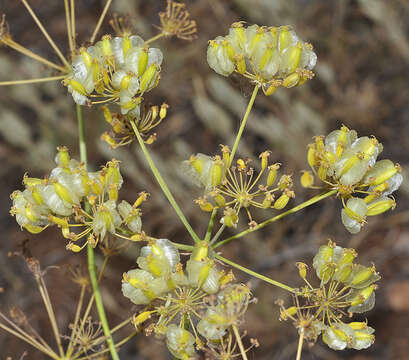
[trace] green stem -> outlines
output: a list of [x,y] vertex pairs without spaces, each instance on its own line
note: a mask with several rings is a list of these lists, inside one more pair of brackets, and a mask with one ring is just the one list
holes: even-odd
[[226,227],[226,226],[224,223],[219,229],[212,239],[211,238],[210,245],[211,245],[215,243],[219,238]]
[[214,225],[214,219],[217,213],[217,208],[214,208],[212,212],[211,216],[206,233],[205,238],[204,240],[207,242],[211,241],[210,240]]
[[232,261],[225,258],[219,255],[216,255],[215,257],[225,263],[240,270],[249,274],[272,285],[279,287],[290,292],[295,293],[296,289],[293,288],[275,280],[269,278],[256,272],[249,269]]
[[316,196],[298,205],[293,208],[286,211],[259,224],[252,228],[250,228],[237,234],[232,236],[217,243],[213,247],[214,249],[230,241],[244,236],[250,233],[260,229],[266,226],[271,223],[276,221],[288,215],[296,212],[305,208],[337,193],[337,190],[332,190]]
[[115,348],[115,344],[114,344],[105,312],[101,294],[100,294],[98,282],[95,269],[94,249],[88,243],[87,247],[88,255],[88,267],[89,273],[94,295],[95,295],[95,301],[100,320],[102,325],[107,344],[111,354],[112,359],[119,360],[119,357]]
[[79,145],[80,154],[80,158],[81,162],[83,162],[85,167],[87,167],[87,152],[85,136],[85,127],[82,108],[81,106],[77,104],[76,106],[76,110],[78,125]]
[[196,248],[194,246],[172,242],[173,245],[178,249],[188,251],[192,251]]
[[240,139],[244,130],[247,120],[253,106],[255,99],[260,88],[260,84],[257,84],[254,89],[252,95],[248,104],[238,132],[230,155],[229,168],[233,160],[239,144]]
[[141,148],[155,178],[159,184],[163,192],[174,209],[175,211],[195,242],[199,243],[201,240],[195,232],[187,220],[172,194],[169,189],[166,183],[162,177],[159,171],[150,155],[140,134],[134,121],[131,121],[131,125]]
[[[116,351],[115,346],[111,334],[108,322],[106,316],[102,299],[99,288],[95,267],[95,263],[94,250],[92,246],[88,244],[87,246],[88,258],[88,268],[94,296],[99,318],[101,322],[105,337],[106,337],[106,342],[110,351],[112,359],[119,360],[119,357]],[[80,105],[77,105],[77,111],[78,131],[79,137],[80,155],[80,159],[82,163],[83,161],[85,168],[87,165],[87,153],[85,135],[85,129],[82,108]]]

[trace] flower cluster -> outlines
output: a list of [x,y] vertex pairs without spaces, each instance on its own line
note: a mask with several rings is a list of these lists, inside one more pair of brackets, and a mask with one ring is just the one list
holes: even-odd
[[228,36],[219,36],[215,39],[210,41],[207,51],[207,60],[211,69],[224,76],[228,76],[234,72],[238,73],[261,85],[265,94],[270,96],[279,86],[290,87],[302,84],[313,76],[312,70],[315,66],[317,57],[312,49],[312,45],[301,41],[290,26],[272,27],[253,25],[245,27],[241,21],[231,25]]
[[[336,189],[343,202],[342,221],[348,231],[354,234],[360,231],[368,216],[374,216],[395,208],[396,204],[394,199],[389,196],[400,187],[403,178],[399,164],[395,164],[390,160],[376,160],[382,149],[382,144],[374,137],[357,137],[356,130],[349,130],[346,126],[342,126],[340,130],[335,130],[325,137],[319,136],[315,138],[315,143],[309,145],[308,156],[308,162],[316,176],[331,188]],[[313,180],[312,173],[304,172],[300,182],[306,187],[312,186]],[[358,197],[359,193],[366,196],[362,198]]]
[[156,48],[150,48],[140,36],[123,34],[125,36],[112,38],[108,35],[103,36],[101,41],[87,48],[81,48],[78,55],[73,58],[72,65],[72,71],[67,77],[64,82],[76,103],[82,105],[114,102],[119,103],[122,114],[128,114],[135,118],[140,118],[140,104],[144,93],[150,90],[158,84],[160,76],[161,65],[163,58],[162,52]]
[[321,282],[319,288],[314,288],[306,278],[307,272],[307,265],[303,263],[297,263],[300,275],[307,285],[296,292],[295,305],[286,309],[281,304],[281,319],[292,319],[297,328],[304,333],[305,338],[315,342],[321,333],[323,341],[331,348],[335,350],[342,350],[346,348],[352,348],[358,350],[368,348],[374,341],[374,329],[370,327],[364,322],[355,322],[343,323],[342,317],[356,313],[363,313],[372,309],[375,303],[375,290],[377,286],[373,284],[380,279],[374,265],[367,267],[353,262],[357,255],[354,249],[348,249],[337,246],[331,240],[327,245],[321,246],[313,261],[313,266]]
[[[119,169],[119,162],[115,160],[110,161],[98,172],[88,172],[83,164],[74,159],[70,159],[67,148],[59,146],[56,158],[57,167],[52,170],[49,177],[43,179],[24,176],[23,183],[25,187],[24,191],[14,191],[11,196],[13,205],[10,211],[16,218],[17,223],[31,233],[39,233],[52,224],[61,227],[63,236],[71,241],[66,247],[75,252],[79,251],[88,243],[94,246],[99,242],[103,241],[108,233],[132,240],[143,239],[140,204],[147,198],[147,193],[142,193],[133,205],[124,200],[118,204],[118,194],[123,182]],[[75,229],[79,227],[85,228],[81,233],[70,232],[70,227]],[[81,247],[75,243],[83,237],[87,237],[86,241]]]
[[165,12],[160,12],[159,14],[161,25],[159,28],[162,34],[166,36],[170,36],[174,35],[180,39],[187,40],[189,41],[195,39],[197,30],[195,21],[190,19],[190,15],[186,8],[185,4],[173,1],[174,0],[167,0],[167,7]]
[[[223,155],[211,157],[203,154],[192,155],[189,160],[184,162],[184,170],[197,184],[206,187],[205,194],[196,201],[202,210],[209,212],[219,208],[224,209],[224,216],[220,222],[229,227],[237,225],[239,211],[245,208],[251,225],[256,225],[250,212],[251,207],[266,209],[273,208],[277,210],[282,210],[295,195],[292,189],[293,183],[290,175],[283,175],[277,180],[280,163],[269,164],[268,159],[271,153],[267,151],[260,154],[260,170],[256,176],[254,168],[250,166],[251,160],[238,159],[235,165],[230,166],[230,152],[227,146],[222,145],[222,151]],[[276,198],[275,193],[282,193]]]
[[123,115],[119,113],[112,113],[107,106],[103,106],[102,108],[106,122],[111,126],[111,132],[106,132],[101,135],[101,139],[107,143],[113,148],[128,145],[134,140],[135,134],[131,124],[133,121],[139,133],[144,139],[145,143],[150,144],[156,140],[156,133],[150,133],[152,129],[159,125],[166,116],[168,105],[164,103],[159,107],[156,105],[149,108],[142,106],[142,110],[139,118],[134,119],[129,114]]
[[204,242],[195,248],[186,264],[185,271],[180,261],[180,256],[174,245],[167,239],[151,240],[147,246],[143,247],[137,261],[139,268],[131,270],[123,275],[122,293],[137,305],[146,305],[144,311],[134,316],[134,325],[138,327],[151,318],[155,316],[155,321],[145,328],[147,333],[155,332],[156,336],[165,336],[168,349],[176,358],[187,359],[193,358],[197,349],[204,349],[204,343],[200,337],[204,338],[206,342],[221,341],[228,333],[230,327],[239,324],[250,300],[250,291],[245,285],[235,284],[229,284],[233,278],[232,274],[218,270],[213,259],[209,258],[208,243]]

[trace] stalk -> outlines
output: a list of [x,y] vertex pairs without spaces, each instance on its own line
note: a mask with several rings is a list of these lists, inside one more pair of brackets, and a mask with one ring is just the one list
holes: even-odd
[[[116,350],[111,334],[109,325],[106,316],[101,294],[99,288],[98,281],[95,268],[95,261],[94,250],[92,246],[88,244],[87,246],[88,260],[88,268],[91,282],[96,305],[98,313],[106,339],[107,344],[113,360],[120,360]],[[87,165],[87,155],[85,135],[85,131],[82,107],[76,104],[78,127],[79,140],[80,154],[80,159],[84,164],[86,168]]]
[[316,196],[286,211],[259,224],[252,228],[250,228],[237,234],[232,236],[217,243],[213,247],[214,249],[224,244],[233,240],[244,236],[250,233],[260,229],[266,226],[271,223],[276,221],[290,214],[294,213],[307,207],[335,194],[336,194],[337,190],[332,190]]
[[249,115],[253,106],[255,99],[260,88],[260,84],[257,84],[254,89],[252,95],[248,104],[244,115],[238,132],[230,155],[230,160],[228,165],[230,166],[234,158],[236,152],[243,132]]
[[293,293],[296,293],[296,289],[277,281],[269,278],[256,272],[249,269],[232,261],[225,258],[219,255],[216,255],[215,257],[226,264],[227,264],[240,270],[249,274],[254,277],[255,277],[272,285],[276,286]]
[[161,188],[163,192],[172,206],[189,233],[196,243],[199,243],[201,240],[195,232],[187,220],[172,194],[150,155],[140,134],[138,129],[134,121],[131,121],[131,125],[141,148],[149,165],[154,176]]

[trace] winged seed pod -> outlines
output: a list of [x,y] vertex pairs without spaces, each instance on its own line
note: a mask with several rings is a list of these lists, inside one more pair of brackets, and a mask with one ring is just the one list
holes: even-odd
[[236,72],[262,85],[265,95],[271,95],[279,86],[290,87],[300,85],[313,76],[312,70],[316,63],[317,58],[310,44],[301,41],[290,26],[270,27],[255,25],[245,27],[243,22],[232,23],[228,36],[221,36],[209,41],[207,52],[207,60],[210,67],[220,75],[228,76]]
[[179,359],[186,360],[194,358],[195,352],[195,346],[194,348],[195,341],[195,337],[188,331],[172,323],[168,328],[166,334],[166,343],[168,348],[172,355]]
[[[395,208],[396,204],[394,199],[389,196],[400,187],[403,179],[399,164],[395,164],[390,160],[377,160],[378,155],[382,152],[383,147],[375,137],[358,137],[355,130],[351,130],[342,125],[341,129],[333,131],[325,137],[319,136],[315,138],[315,142],[309,145],[307,160],[314,173],[326,186],[337,191],[342,200],[344,209],[341,214],[342,222],[349,232],[355,234],[359,232],[366,221],[366,216],[374,216]],[[303,175],[302,181],[308,186],[313,183]]]
[[[140,268],[131,270],[123,275],[122,286],[123,295],[137,305],[146,305],[141,313],[134,316],[134,324],[138,329],[143,322],[153,321],[147,328],[147,334],[154,332],[157,336],[166,337],[168,347],[171,353],[179,358],[191,358],[194,354],[194,348],[203,349],[206,343],[213,340],[226,341],[233,325],[238,325],[247,309],[250,299],[250,291],[248,287],[242,284],[229,284],[234,278],[232,274],[227,274],[218,270],[213,259],[209,258],[209,245],[206,241],[198,244],[192,252],[185,268],[180,262],[180,256],[175,246],[167,239],[151,239],[148,245],[142,248],[137,261]],[[181,324],[189,324],[189,329],[196,335],[192,338]],[[184,323],[180,319],[186,319]]]
[[291,198],[295,198],[295,194],[292,190],[293,184],[291,175],[283,175],[278,178],[279,163],[269,163],[270,151],[264,151],[259,156],[261,169],[257,175],[251,164],[251,159],[238,159],[228,168],[230,161],[230,151],[227,146],[221,145],[222,154],[212,157],[202,154],[192,155],[189,160],[182,162],[182,170],[194,183],[205,188],[204,195],[195,201],[202,211],[210,212],[214,209],[223,208],[223,216],[220,222],[228,227],[236,227],[238,220],[238,216],[241,210],[245,208],[250,224],[254,223],[251,213],[251,208],[273,209],[280,210],[286,207]]
[[[76,103],[82,105],[102,102],[115,102],[119,104],[122,114],[127,114],[138,119],[140,115],[140,104],[142,100],[141,96],[158,84],[160,73],[160,68],[163,58],[162,52],[156,48],[150,48],[141,37],[134,35],[130,36],[126,35],[112,38],[106,35],[94,45],[87,48],[81,48],[78,53],[73,59],[71,66],[72,70],[64,80],[64,82]],[[95,97],[101,100],[94,101]]]
[[353,313],[363,313],[372,309],[375,303],[375,291],[378,286],[374,283],[380,279],[374,265],[368,267],[354,263],[357,256],[356,250],[340,247],[330,240],[327,244],[320,247],[313,260],[313,267],[320,282],[319,287],[315,288],[307,277],[307,266],[303,267],[304,271],[301,276],[307,286],[300,289],[294,297],[294,305],[286,310],[281,303],[281,319],[286,320],[291,319],[298,329],[303,328],[306,339],[316,341],[321,333],[323,340],[331,349],[340,350],[351,348],[359,350],[369,347],[374,341],[374,330],[362,322],[343,322],[344,317],[349,319]]
[[[24,191],[14,191],[11,196],[13,203],[10,213],[16,217],[17,223],[31,233],[37,234],[50,225],[56,225],[61,228],[62,235],[71,241],[67,244],[67,249],[77,252],[84,248],[88,243],[94,246],[105,240],[108,234],[116,235],[119,230],[124,238],[124,234],[130,234],[129,240],[135,240],[142,235],[141,228],[142,224],[140,206],[142,202],[146,200],[148,194],[143,191],[132,206],[126,200],[117,205],[119,191],[123,183],[118,160],[110,160],[99,172],[87,172],[83,165],[74,159],[70,159],[67,148],[59,147],[55,160],[58,166],[52,170],[49,176],[43,179],[24,177],[23,182],[26,188]],[[79,246],[78,241],[82,238],[86,238],[85,242]],[[75,231],[80,227],[84,229],[79,234]],[[90,210],[85,206],[87,202],[90,206]]]

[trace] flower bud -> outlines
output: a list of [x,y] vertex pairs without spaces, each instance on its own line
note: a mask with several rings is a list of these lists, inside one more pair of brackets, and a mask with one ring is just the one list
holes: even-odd
[[236,227],[238,220],[238,216],[236,212],[231,208],[227,208],[224,212],[224,215],[220,222],[226,226],[229,227]]
[[297,307],[295,306],[293,306],[286,309],[280,309],[280,319],[285,320],[289,317],[290,317],[294,316],[297,312]]
[[267,167],[268,163],[268,158],[270,154],[270,152],[268,151],[264,151],[266,152],[261,153],[259,157],[261,160],[261,166],[262,172]]
[[267,194],[263,200],[262,205],[263,208],[266,209],[270,208],[272,205],[273,199],[274,201],[274,196],[271,194]]
[[160,120],[162,120],[166,117],[167,113],[167,110],[169,107],[170,106],[165,103],[163,103],[160,108],[159,114]]
[[311,187],[313,185],[314,179],[314,178],[311,171],[303,171],[302,175],[300,179],[300,184],[301,182],[302,187],[307,188]]
[[133,317],[132,321],[133,325],[137,328],[144,322],[149,319],[150,319],[151,315],[154,312],[152,311],[145,311],[136,316],[136,313]]
[[195,199],[195,203],[197,203],[202,211],[209,212],[211,212],[212,211],[214,207],[213,206],[210,202],[207,201],[205,197],[201,198],[200,198],[196,200]]
[[196,261],[202,261],[206,259],[208,255],[208,249],[209,245],[206,241],[202,241],[198,246],[196,246],[191,255],[191,259],[192,259]]
[[218,186],[221,182],[223,178],[224,174],[224,169],[223,162],[220,160],[215,160],[211,168],[210,173],[211,182],[210,182],[212,187],[214,187]]
[[309,165],[313,168],[316,164],[316,145],[314,144],[310,144],[308,147],[307,160]]
[[305,279],[306,278],[307,270],[308,266],[304,263],[300,262],[297,262],[296,265],[297,266],[299,270],[299,274],[301,278]]
[[58,166],[62,168],[68,168],[69,166],[70,158],[67,147],[61,146],[63,147],[57,147],[57,150],[58,152],[56,156],[55,160]]
[[221,194],[217,193],[216,194],[212,194],[212,196],[218,207],[224,207],[226,203],[226,201],[225,199]]
[[290,198],[296,197],[295,196],[294,192],[290,191],[284,191],[284,193],[275,201],[273,207],[275,208],[273,209],[279,210],[283,209],[288,203]]
[[278,163],[268,166],[269,170],[267,178],[267,183],[266,183],[268,187],[272,186],[275,182],[277,178],[277,171],[280,167],[280,164]]

